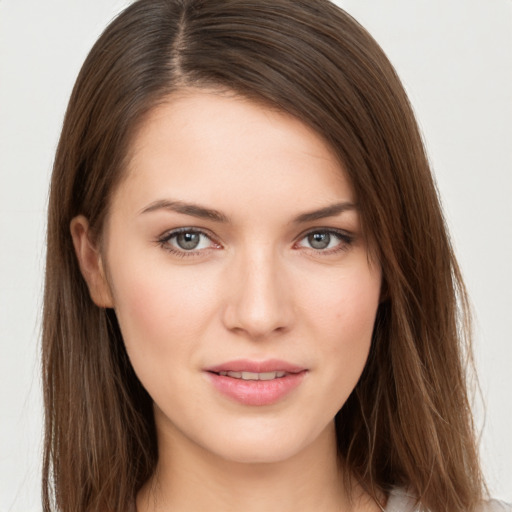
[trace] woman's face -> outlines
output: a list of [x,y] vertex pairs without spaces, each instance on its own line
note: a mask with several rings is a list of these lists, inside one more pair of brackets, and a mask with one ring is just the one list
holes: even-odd
[[248,462],[269,462],[287,459],[319,441],[325,433],[334,436],[333,419],[357,383],[367,359],[380,292],[381,278],[379,263],[371,260],[362,234],[356,198],[340,164],[324,141],[298,120],[238,97],[203,91],[190,91],[171,97],[153,111],[135,138],[126,177],[114,194],[106,225],[100,263],[108,277],[103,294],[106,305],[115,308],[130,360],[140,380],[154,401],[158,436],[184,446],[191,444],[224,459]]

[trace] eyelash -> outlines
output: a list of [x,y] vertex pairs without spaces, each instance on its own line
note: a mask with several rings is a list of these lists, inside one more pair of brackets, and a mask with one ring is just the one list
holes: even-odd
[[188,228],[178,228],[164,234],[157,240],[158,244],[164,249],[176,256],[184,258],[185,257],[190,257],[199,256],[201,252],[212,248],[212,247],[196,250],[190,250],[180,249],[175,247],[170,244],[171,240],[175,239],[181,234],[186,234],[199,235],[207,238],[215,247],[220,249],[221,245],[215,241],[211,235],[204,231],[196,228]]
[[315,253],[315,255],[329,255],[336,254],[342,251],[347,251],[354,242],[354,237],[346,232],[345,231],[331,228],[317,228],[306,231],[308,232],[300,235],[298,239],[298,243],[306,239],[308,236],[317,234],[333,236],[338,239],[338,243],[334,248],[316,249],[312,247],[303,247]]
[[[187,234],[198,235],[206,237],[214,246],[213,248],[217,249],[222,247],[211,235],[204,231],[196,228],[188,228],[180,228],[167,232],[157,239],[157,243],[164,249],[176,256],[184,258],[189,257],[199,256],[201,252],[212,249],[212,247],[205,248],[197,250],[188,250],[176,248],[170,244],[170,241],[176,238],[181,234]],[[308,231],[300,235],[294,245],[306,239],[308,236],[317,234],[328,235],[336,237],[339,242],[335,247],[328,249],[316,249],[312,247],[301,246],[305,249],[312,251],[316,254],[329,255],[348,250],[354,241],[354,237],[343,231],[331,228],[317,228]]]

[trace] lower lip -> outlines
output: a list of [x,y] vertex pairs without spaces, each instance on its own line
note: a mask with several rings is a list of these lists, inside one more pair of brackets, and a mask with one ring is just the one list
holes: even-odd
[[283,399],[296,388],[300,385],[307,371],[303,371],[298,373],[288,374],[283,377],[265,381],[261,380],[246,380],[223,376],[211,372],[207,372],[210,381],[216,389],[226,396],[244,405],[256,406],[271,405]]

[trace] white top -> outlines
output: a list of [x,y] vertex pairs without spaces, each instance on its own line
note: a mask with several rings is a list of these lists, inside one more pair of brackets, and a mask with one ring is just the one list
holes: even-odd
[[[395,489],[389,494],[386,507],[384,512],[420,512],[418,508],[415,505],[415,500],[413,496],[408,494],[404,489]],[[479,512],[512,512],[512,505],[498,500],[492,500],[485,502]],[[136,512],[135,504],[132,505],[127,512]]]
[[[396,489],[391,492],[388,498],[387,505],[384,512],[419,512],[419,509],[415,505],[415,500],[413,496],[408,494],[404,489]],[[479,512],[512,512],[512,505],[496,500],[491,500],[486,502],[485,502]]]

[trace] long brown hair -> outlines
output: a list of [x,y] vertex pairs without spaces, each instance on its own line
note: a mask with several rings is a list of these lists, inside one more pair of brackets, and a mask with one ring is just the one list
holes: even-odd
[[77,264],[69,230],[71,218],[85,214],[94,233],[100,236],[110,197],[122,176],[132,137],[146,114],[170,93],[182,87],[213,87],[227,89],[295,116],[323,136],[341,159],[359,200],[364,229],[383,268],[383,299],[377,314],[371,351],[362,378],[336,418],[339,454],[345,465],[374,497],[396,486],[407,487],[430,512],[472,511],[482,497],[482,482],[466,386],[466,367],[471,358],[466,294],[448,237],[436,191],[414,115],[396,73],[378,45],[354,19],[326,0],[137,0],[110,24],[89,54],[78,77],[68,107],[53,170],[48,219],[48,241],[43,324],[43,379],[46,417],[43,483],[44,511],[124,511],[144,482],[153,474],[158,456],[151,400],[137,378],[127,357],[114,312],[94,306]]

